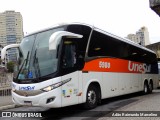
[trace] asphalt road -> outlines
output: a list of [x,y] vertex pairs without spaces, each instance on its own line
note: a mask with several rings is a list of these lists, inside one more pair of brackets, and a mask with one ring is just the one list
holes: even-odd
[[[85,110],[79,105],[72,106],[68,107],[52,109],[45,108],[39,107],[31,107],[25,106],[12,109],[9,109],[2,112],[11,112],[12,110],[12,114],[15,116],[1,118],[0,119],[5,120],[25,120],[23,119],[29,120],[33,119],[34,120],[51,120],[49,119],[55,120],[59,119],[66,120],[94,120],[98,119],[102,120],[109,119],[114,120],[118,120],[121,118],[117,117],[108,117],[115,111],[160,111],[160,106],[159,108],[160,103],[160,90],[155,90],[152,94],[144,95],[137,93],[126,95],[118,97],[111,98],[103,100],[101,106],[100,104],[97,108],[90,110]],[[20,117],[15,117],[19,114],[13,114],[13,112],[21,113],[20,114],[20,116],[24,115],[24,118]],[[31,114],[35,112],[35,117],[37,114],[38,118],[34,117],[34,119]],[[30,118],[25,118],[25,114],[27,117],[29,113]],[[160,119],[160,118],[156,117],[155,119],[157,120]],[[134,118],[137,120],[137,117]],[[143,119],[142,116],[141,119]],[[156,104],[158,104],[159,102],[159,105]]]

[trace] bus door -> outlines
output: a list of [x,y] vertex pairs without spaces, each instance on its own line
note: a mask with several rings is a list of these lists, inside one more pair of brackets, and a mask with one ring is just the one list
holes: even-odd
[[79,75],[77,70],[76,63],[77,63],[76,58],[76,46],[75,42],[74,42],[70,40],[64,40],[63,44],[62,55],[62,61],[61,59],[62,67],[61,65],[62,69],[62,75],[63,73],[62,80],[63,81],[67,81],[67,83],[63,85],[62,86],[62,106],[65,106],[74,104],[78,104],[78,95],[77,97],[78,91]]

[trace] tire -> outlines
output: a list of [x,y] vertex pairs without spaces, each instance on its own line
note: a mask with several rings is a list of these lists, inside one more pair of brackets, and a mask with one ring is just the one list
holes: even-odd
[[152,93],[153,87],[153,85],[151,81],[148,86],[149,86],[149,93]]
[[92,85],[90,86],[89,87],[87,91],[86,98],[86,102],[84,104],[84,108],[87,109],[92,109],[96,107],[98,103],[98,95],[99,97],[97,89],[94,85]]
[[143,94],[148,94],[149,92],[149,87],[147,82],[145,82],[144,85]]

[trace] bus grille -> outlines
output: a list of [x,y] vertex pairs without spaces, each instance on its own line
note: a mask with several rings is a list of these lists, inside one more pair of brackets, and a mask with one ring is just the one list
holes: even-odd
[[14,90],[16,91],[12,91],[21,96],[29,97],[27,96],[35,96],[40,94],[44,92],[40,90],[33,90],[29,91],[19,90]]

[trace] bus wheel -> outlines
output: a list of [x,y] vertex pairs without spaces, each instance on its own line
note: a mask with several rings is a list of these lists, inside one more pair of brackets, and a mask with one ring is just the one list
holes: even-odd
[[147,82],[145,82],[144,85],[143,94],[147,94],[149,91],[149,87]]
[[84,108],[87,109],[92,109],[96,107],[98,102],[98,97],[97,88],[93,85],[89,86],[89,87],[87,91],[86,98],[86,103],[84,104]]
[[151,81],[149,84],[149,93],[152,93],[153,87],[153,85]]

